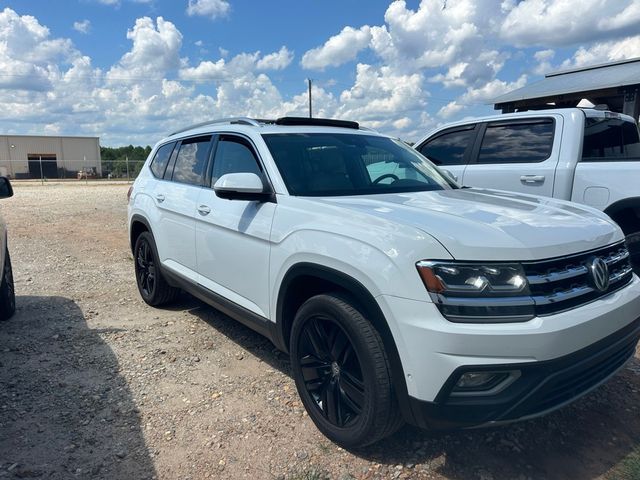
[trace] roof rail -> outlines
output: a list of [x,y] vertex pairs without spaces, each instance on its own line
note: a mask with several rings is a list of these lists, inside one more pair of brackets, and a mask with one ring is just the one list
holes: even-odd
[[207,121],[198,123],[176,131],[172,132],[169,136],[171,136],[191,130],[196,128],[205,126],[209,125],[222,124],[239,124],[255,126],[260,126],[260,121],[252,118],[246,117],[231,117],[220,119]]

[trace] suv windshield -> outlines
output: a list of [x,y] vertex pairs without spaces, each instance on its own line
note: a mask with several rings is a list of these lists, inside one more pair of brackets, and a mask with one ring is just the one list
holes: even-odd
[[640,141],[638,129],[635,123],[613,118],[586,118],[582,159],[586,161],[623,160],[640,159]]
[[301,196],[338,196],[437,190],[456,188],[429,161],[400,141],[384,137],[353,134],[319,133],[301,133],[299,134],[264,134],[263,137],[291,194]]

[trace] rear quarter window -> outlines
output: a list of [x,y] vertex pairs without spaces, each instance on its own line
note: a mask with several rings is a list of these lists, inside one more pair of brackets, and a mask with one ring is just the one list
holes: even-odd
[[631,122],[613,118],[586,118],[585,125],[582,159],[584,161],[613,161],[640,160],[640,137],[637,125]]
[[163,178],[164,174],[166,168],[170,158],[175,145],[175,143],[170,143],[159,147],[155,154],[151,164],[150,168],[153,174],[158,178]]

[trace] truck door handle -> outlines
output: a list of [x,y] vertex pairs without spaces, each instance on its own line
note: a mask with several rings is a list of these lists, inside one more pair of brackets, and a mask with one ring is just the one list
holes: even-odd
[[541,175],[523,175],[520,177],[520,181],[525,184],[540,184],[544,183],[545,179],[545,176]]
[[166,197],[162,194],[156,194],[156,198],[159,203],[160,203],[164,202],[165,198]]
[[209,207],[206,205],[200,205],[197,210],[203,216],[204,216],[208,215],[211,211],[210,207]]

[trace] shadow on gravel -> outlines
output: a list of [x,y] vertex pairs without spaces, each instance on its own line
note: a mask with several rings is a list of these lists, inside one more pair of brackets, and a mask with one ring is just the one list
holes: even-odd
[[274,369],[291,377],[288,355],[280,351],[266,338],[235,320],[218,311],[190,295],[187,295],[168,310],[176,309],[181,311],[185,309],[205,322],[232,341],[252,354]]
[[119,367],[116,356],[101,336],[114,332],[89,329],[80,309],[72,300],[60,297],[21,296],[17,298],[18,312],[11,320],[0,323],[0,478],[34,478],[65,479],[69,478],[142,479],[155,477],[155,470],[143,437],[140,418],[125,379],[118,373]]
[[[594,479],[603,475],[640,445],[640,363],[636,358],[632,363],[599,389],[572,405],[540,419],[499,427],[465,431],[431,432],[408,426],[375,445],[352,453],[360,458],[390,466],[428,464],[432,470],[448,478],[459,480],[538,479]],[[290,375],[288,356],[276,350],[268,340],[239,323],[191,297],[179,302],[178,309],[191,308],[190,312],[273,368]]]

